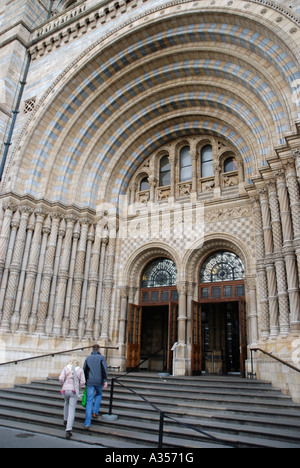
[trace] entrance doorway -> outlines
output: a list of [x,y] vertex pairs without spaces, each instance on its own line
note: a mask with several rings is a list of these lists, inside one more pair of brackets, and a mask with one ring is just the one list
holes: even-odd
[[175,263],[169,259],[165,258],[158,258],[153,261],[147,266],[142,274],[140,296],[140,305],[129,304],[129,310],[127,352],[127,368],[132,369],[139,365],[141,361],[146,360],[141,369],[158,372],[166,371],[170,372],[172,368],[172,353],[171,348],[177,340],[178,296],[176,285],[177,279],[177,271]]
[[168,345],[168,332],[169,310],[169,306],[146,306],[142,308],[141,344],[141,360],[143,360],[157,352],[159,350],[163,350],[154,356],[149,358],[141,367],[142,370],[157,372],[162,372],[166,367],[166,355],[164,350],[166,350]]
[[245,301],[244,266],[240,259],[236,254],[226,251],[218,251],[206,259],[200,270],[199,303],[193,303],[193,323],[198,316],[198,321],[201,320],[201,326],[198,326],[198,337],[194,332],[193,339],[196,345],[201,341],[200,354],[196,370],[208,373],[217,374],[240,373],[243,377],[245,373],[245,362],[247,354],[246,312]]
[[222,302],[220,303],[210,303],[202,304],[202,358],[202,368],[207,373],[217,374],[240,373],[241,369],[240,356],[240,338],[239,315],[239,302]]

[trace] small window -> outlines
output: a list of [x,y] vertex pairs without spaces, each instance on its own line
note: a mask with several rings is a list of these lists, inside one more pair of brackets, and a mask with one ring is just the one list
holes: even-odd
[[239,170],[238,169],[236,161],[237,160],[233,157],[229,157],[231,158],[227,158],[224,163],[224,171],[225,173],[235,171]]
[[148,180],[148,179],[149,178],[145,177],[141,180],[140,187],[140,191],[145,191],[150,190],[150,186]]
[[160,187],[166,186],[170,185],[171,181],[171,169],[169,160],[168,156],[164,156],[160,161]]
[[187,146],[183,148],[182,149],[180,153],[180,182],[184,182],[192,179],[192,162],[190,154],[190,148]]
[[207,177],[211,177],[214,175],[213,164],[213,156],[212,147],[211,145],[207,145],[202,148],[201,155],[201,177],[203,178]]

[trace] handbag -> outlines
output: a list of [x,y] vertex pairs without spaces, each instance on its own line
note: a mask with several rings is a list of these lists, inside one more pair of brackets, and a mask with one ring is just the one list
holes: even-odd
[[70,375],[71,375],[72,371],[71,371],[66,378],[64,384],[63,384],[61,389],[60,392],[62,395],[66,392],[65,391],[64,392],[63,387]]
[[86,408],[87,396],[87,387],[85,387],[82,397],[82,399],[81,403],[83,408]]

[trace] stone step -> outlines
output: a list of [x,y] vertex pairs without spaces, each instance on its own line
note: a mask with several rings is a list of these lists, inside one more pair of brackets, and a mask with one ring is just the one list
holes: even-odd
[[[300,439],[300,428],[295,422],[294,426],[286,426],[283,424],[266,424],[266,420],[262,419],[259,424],[252,424],[251,421],[238,421],[232,418],[232,421],[227,420],[226,422],[214,419],[204,418],[199,418],[196,420],[185,413],[179,414],[168,412],[169,415],[188,425],[192,425],[203,430],[223,433],[224,432],[235,434],[236,433],[246,433],[252,436],[267,437],[272,437],[282,441],[286,440],[297,443]],[[0,409],[14,411],[18,413],[20,411],[26,411],[41,416],[46,415],[54,415],[59,419],[61,418],[63,402],[61,400],[53,404],[48,403],[47,407],[42,407],[42,401],[28,402],[24,398],[20,401],[8,397],[0,401]],[[145,423],[151,422],[158,423],[158,416],[155,412],[150,413],[145,411],[137,413],[135,407],[131,406],[128,411],[119,409],[114,412],[119,415],[121,422],[125,419],[134,421],[134,427],[140,426],[142,429]],[[78,406],[78,413],[80,418],[84,423],[84,410]],[[173,425],[169,420],[169,425]],[[112,422],[111,427],[115,425]],[[117,425],[121,425],[118,421]]]
[[[283,395],[266,383],[232,378],[176,378],[160,379],[151,375],[136,374],[122,377],[122,384],[127,385],[166,412],[172,419],[166,418],[164,428],[164,448],[175,447],[185,448],[206,447],[273,447],[300,448],[300,406],[294,404],[288,396]],[[0,391],[0,424],[13,428],[21,426],[44,434],[48,431],[58,437],[64,437],[64,430],[62,426],[63,400],[59,392],[60,386],[57,379],[49,379],[45,381],[36,381],[29,385],[18,385],[13,389]],[[115,389],[113,413],[119,416],[118,421],[108,422],[101,419],[93,422],[90,434],[91,444],[113,448],[134,446],[141,447],[157,447],[159,420],[159,415],[145,402],[124,388],[116,384]],[[86,443],[87,434],[83,429],[85,410],[78,404],[74,429],[76,440]],[[104,393],[101,408],[102,413],[108,413],[110,389]]]
[[[238,405],[249,406],[251,409],[263,407],[266,403],[269,408],[278,409],[289,408],[297,412],[300,416],[300,406],[296,408],[290,397],[279,393],[277,396],[271,392],[270,395],[261,396],[255,392],[244,394],[244,395],[239,392],[226,394],[224,390],[216,393],[212,391],[191,393],[184,389],[172,392],[172,397],[173,405],[177,401],[183,402],[187,407],[189,403],[193,406],[196,404],[199,405],[218,406],[224,408],[234,408]],[[141,385],[135,382],[124,382],[124,385],[128,384],[128,387],[134,389],[137,393],[141,393],[147,398],[151,398],[153,402],[158,401],[163,402],[170,399],[170,389],[165,389],[158,385],[157,388],[150,388],[146,385]],[[59,391],[57,382],[53,381],[41,382],[32,382],[31,388],[45,392],[51,393]],[[116,384],[115,387],[115,395],[122,398],[123,395],[126,395],[126,399],[136,399],[134,395],[128,395],[128,390]],[[27,388],[27,385],[18,385],[17,388]]]

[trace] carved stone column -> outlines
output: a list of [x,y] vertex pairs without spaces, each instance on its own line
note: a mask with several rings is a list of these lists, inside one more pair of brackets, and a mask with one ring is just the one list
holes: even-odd
[[[54,246],[54,250],[55,256],[53,272],[52,281],[50,280],[51,287],[50,292],[50,296],[48,308],[48,312],[45,323],[45,332],[48,336],[52,332],[54,320],[54,309],[56,294],[56,289],[58,277],[59,266],[61,258],[61,254],[63,241],[66,231],[66,223],[64,218],[62,218],[59,225],[57,245]],[[50,270],[47,270],[47,274],[50,273]]]
[[[0,322],[1,324],[2,315],[4,300],[6,292],[10,265],[12,260],[15,242],[17,233],[20,223],[20,212],[17,210],[15,213],[11,222],[11,229],[8,248],[6,257],[4,270],[2,269],[1,291],[0,292]],[[7,231],[7,226],[5,228]],[[11,219],[10,217],[9,215],[9,219]],[[5,224],[7,220],[6,218]]]
[[284,169],[276,172],[279,200],[281,214],[283,238],[283,251],[286,267],[288,290],[290,309],[290,317],[293,321],[297,316],[300,306],[299,283],[298,279],[296,258],[293,246],[293,231],[289,200]]
[[116,220],[114,219],[109,221],[109,240],[107,249],[106,262],[104,281],[103,285],[104,287],[103,314],[103,318],[101,334],[100,340],[105,342],[109,339],[109,331],[110,311],[112,292],[114,284],[114,280],[113,278],[115,261],[116,239]]
[[19,323],[24,287],[26,275],[26,272],[32,239],[35,226],[35,214],[32,212],[28,219],[25,246],[23,253],[23,257],[19,279],[18,284],[18,289],[13,313],[11,317],[11,330],[13,333],[17,330]]
[[249,338],[252,346],[253,345],[257,344],[258,338],[259,338],[258,329],[257,303],[256,290],[256,283],[255,278],[247,277],[245,284],[248,296],[248,300],[249,302],[247,308],[247,318],[249,321],[249,326],[250,334]]
[[71,250],[73,234],[74,225],[77,220],[73,215],[66,217],[67,224],[62,256],[59,270],[58,279],[58,288],[57,295],[56,308],[54,312],[54,316],[53,335],[60,336],[62,332],[62,321],[64,312],[65,304],[65,300],[67,284],[69,276],[69,269]]
[[127,287],[124,287],[120,288],[120,299],[121,303],[120,308],[119,327],[118,342],[118,346],[124,345],[125,343],[125,338],[126,324],[127,318],[128,300],[129,288]]
[[260,320],[261,332],[261,336],[263,339],[269,336],[270,327],[269,312],[268,291],[266,270],[264,260],[265,255],[264,240],[263,227],[261,211],[261,207],[259,197],[253,199],[255,230],[256,253],[257,259],[257,280],[258,300]]
[[36,221],[34,233],[32,241],[30,254],[27,268],[25,284],[22,302],[21,313],[19,327],[19,331],[28,331],[28,320],[32,304],[33,293],[35,281],[37,273],[38,261],[40,250],[42,232],[43,222],[44,224],[45,213],[41,210],[36,210]]
[[45,330],[45,322],[47,314],[50,293],[51,281],[53,276],[54,270],[54,263],[57,241],[60,219],[59,214],[55,213],[51,215],[52,221],[50,235],[48,245],[43,272],[41,287],[40,299],[38,309],[37,322],[37,326],[36,331],[39,333],[43,333]]
[[89,280],[88,300],[87,305],[87,320],[86,331],[85,336],[89,338],[93,337],[94,322],[96,309],[96,304],[97,288],[99,281],[99,269],[101,249],[101,244],[102,226],[99,222],[96,227],[95,238],[92,250],[91,263],[90,267]]
[[79,243],[77,251],[76,262],[75,266],[74,279],[72,294],[71,306],[70,323],[70,332],[69,332],[71,336],[78,336],[78,328],[80,305],[81,295],[82,289],[84,268],[85,262],[86,252],[86,248],[89,225],[90,221],[88,219],[80,220],[81,226],[81,231]]
[[51,231],[51,225],[50,216],[48,215],[45,220],[43,225],[42,232],[42,239],[39,258],[36,278],[33,297],[31,311],[28,323],[28,330],[31,334],[36,330],[37,322],[38,302],[41,289],[41,282],[45,259],[46,249],[49,235]]
[[[10,322],[11,316],[13,312],[18,287],[18,283],[21,267],[25,243],[26,237],[26,232],[28,219],[31,212],[31,209],[27,206],[23,206],[25,207],[20,208],[21,215],[19,228],[15,244],[13,259],[10,268],[10,272],[7,289],[6,296],[4,304],[2,322],[1,327],[5,330],[10,330]],[[17,323],[19,321],[19,317],[15,317]]]
[[92,244],[95,238],[95,231],[94,226],[95,225],[91,224],[88,231],[86,253],[84,271],[82,287],[81,296],[80,310],[78,328],[78,335],[81,339],[85,335],[85,331],[87,323],[86,309],[87,295],[88,282],[90,266],[91,258],[91,254]]
[[73,233],[73,237],[71,254],[69,270],[69,275],[67,285],[64,313],[62,324],[62,334],[65,338],[69,333],[70,319],[71,303],[74,278],[75,268],[77,253],[78,243],[80,236],[80,224],[78,220],[74,227]]
[[12,203],[8,202],[7,202],[5,203],[4,204],[4,215],[1,232],[0,239],[0,277],[2,276],[3,268],[4,270],[7,248],[10,237],[11,222],[13,214],[13,213],[16,209],[16,208]]
[[[294,233],[294,247],[296,251],[296,254],[298,266],[298,282],[300,278],[300,200],[299,183],[298,183],[294,160],[291,157],[285,164],[287,185],[290,198],[290,204],[292,216],[292,220]],[[298,306],[298,310],[293,309],[293,314],[290,319],[291,331],[300,331],[300,309]]]
[[270,336],[273,337],[277,336],[279,332],[279,312],[277,292],[275,267],[273,257],[273,243],[271,221],[271,216],[269,204],[267,188],[265,187],[258,191],[260,198],[263,226],[265,250],[265,263],[267,275],[269,298],[270,327]]
[[285,267],[285,263],[282,251],[283,244],[283,240],[279,204],[277,194],[276,185],[274,181],[270,181],[268,184],[270,208],[272,223],[272,230],[274,246],[274,253],[273,257],[275,262],[276,275],[278,295],[279,309],[279,319],[280,335],[288,335],[289,331],[289,306],[287,288],[287,281]]
[[101,318],[102,320],[101,311],[103,295],[104,273],[107,246],[108,244],[108,230],[105,229],[102,235],[101,244],[100,262],[99,269],[99,279],[97,291],[96,305],[94,325],[94,340],[98,340],[100,334],[101,326]]

